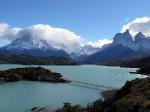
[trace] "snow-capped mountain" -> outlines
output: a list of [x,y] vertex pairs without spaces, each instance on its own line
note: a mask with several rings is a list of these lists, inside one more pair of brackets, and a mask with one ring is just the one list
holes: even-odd
[[107,61],[122,59],[134,57],[141,55],[149,55],[150,53],[150,37],[147,37],[145,36],[140,32],[134,37],[133,38],[129,32],[129,30],[125,31],[127,32],[122,33],[118,33],[114,36],[113,41],[112,43],[108,45],[101,48],[101,50],[91,55],[86,58],[85,57],[85,61],[91,62],[102,61]]
[[22,49],[27,49],[25,50],[30,49],[41,49],[45,50],[50,49],[55,49],[49,45],[45,40],[35,39],[34,39],[30,37],[21,37],[23,38],[19,38],[14,41],[10,44],[4,47],[5,48],[9,50],[10,49],[19,49],[20,47],[20,51]]
[[99,51],[101,49],[98,47],[94,47],[91,45],[86,45],[82,47],[82,53],[83,51],[86,55],[90,55],[95,53]]
[[43,40],[37,38],[35,39],[30,36],[26,37],[22,37],[18,38],[10,43],[10,44],[1,48],[0,49],[0,54],[8,54],[6,53],[13,54],[23,54],[27,55],[40,56],[57,56],[68,57],[66,58],[70,57],[65,51],[58,49],[54,48],[47,43],[47,41]]
[[45,40],[43,39],[37,38],[33,36],[29,35],[26,36],[24,36],[20,37],[13,41],[9,44],[1,48],[0,49],[0,54],[8,53],[15,54],[22,54],[38,56],[56,56],[71,57],[76,59],[78,58],[85,57],[85,56],[93,54],[99,51],[101,49],[99,48],[94,47],[91,45],[85,45],[81,47],[80,45],[74,45],[74,47],[67,47],[63,45],[59,45],[59,48],[57,48],[53,47],[54,42],[52,45]]
[[81,60],[86,57],[95,53],[99,51],[101,48],[97,47],[93,47],[92,45],[85,45],[83,46],[78,49],[75,49],[77,50],[70,54],[72,57],[76,59]]

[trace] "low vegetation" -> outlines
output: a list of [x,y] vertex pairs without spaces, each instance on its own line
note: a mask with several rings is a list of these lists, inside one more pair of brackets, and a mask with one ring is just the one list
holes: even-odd
[[10,54],[6,54],[8,55],[0,55],[0,64],[16,64],[31,65],[75,65],[79,64],[71,59],[66,58],[62,57],[56,57],[52,56],[48,57],[41,57],[35,56],[23,55],[19,54],[21,55]]
[[0,71],[0,82],[7,82],[18,81],[22,80],[37,81],[41,81],[56,82],[66,82],[66,80],[64,80],[61,74],[57,73],[55,73],[47,69],[40,67],[24,67],[26,68],[21,68],[11,69],[3,71]]

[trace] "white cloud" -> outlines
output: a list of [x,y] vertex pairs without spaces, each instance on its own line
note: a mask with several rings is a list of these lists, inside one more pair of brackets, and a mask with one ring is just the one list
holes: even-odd
[[9,25],[5,23],[0,23],[0,35],[1,37],[3,33],[8,29]]
[[97,47],[101,48],[103,45],[107,44],[112,43],[112,40],[109,40],[105,38],[106,39],[100,39],[94,42],[91,41],[86,44],[91,45],[96,48]]
[[35,25],[24,28],[12,27],[11,27],[7,24],[3,23],[1,24],[0,25],[0,37],[1,41],[2,42],[3,39],[3,42],[5,41],[6,42],[2,44],[2,43],[0,43],[2,45],[3,45],[12,41],[18,38],[24,37],[28,38],[37,39],[45,40],[53,47],[65,50],[66,51],[69,53],[75,52],[81,48],[81,46],[88,44],[88,45],[92,45],[93,47],[97,47],[101,48],[103,45],[113,42],[110,40],[106,39],[98,40],[94,42],[85,42],[85,38],[84,40],[82,37],[67,29],[60,28],[56,28],[48,25],[40,24]]
[[9,41],[12,41],[16,39],[19,32],[20,30],[21,32],[21,28],[15,27],[13,28],[9,28],[5,31],[1,37],[1,38],[5,39]]
[[18,37],[16,37],[18,33],[21,29],[22,28],[15,27],[11,28],[8,24],[4,23],[0,23],[0,37],[2,40],[6,40],[8,42],[13,40],[17,38]]
[[150,36],[150,17],[144,17],[140,18],[137,18],[134,20],[123,26],[123,29],[122,27],[121,32],[125,32],[127,28],[128,29],[129,29],[130,32],[132,36],[135,36],[137,33],[142,32],[144,35],[149,36]]
[[8,24],[4,23],[0,23],[0,32],[2,32],[6,30],[9,26]]

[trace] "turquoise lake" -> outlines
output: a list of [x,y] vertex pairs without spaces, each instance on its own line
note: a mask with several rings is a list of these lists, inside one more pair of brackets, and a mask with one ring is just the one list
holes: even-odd
[[[76,85],[66,84],[56,84],[41,82],[24,81],[20,81],[18,82],[14,82],[2,84],[0,84],[0,112],[27,112],[33,107],[47,107],[51,110],[54,110],[62,106],[64,102],[69,102],[75,104],[79,104],[83,106],[85,106],[89,103],[91,103],[96,100],[102,97],[100,93],[104,90],[99,90],[82,87]],[[58,66],[40,65],[43,67],[52,70],[52,71],[61,73],[64,77],[65,78],[69,80],[80,81],[88,83],[101,85],[115,87],[115,88],[119,88],[123,86],[127,80],[131,80],[137,78],[141,78],[142,76],[141,75],[131,74],[129,72],[134,70],[135,69],[128,68],[112,67],[92,65],[70,66]],[[11,68],[24,67],[26,67],[22,65],[2,64],[0,66],[0,70],[5,70]]]

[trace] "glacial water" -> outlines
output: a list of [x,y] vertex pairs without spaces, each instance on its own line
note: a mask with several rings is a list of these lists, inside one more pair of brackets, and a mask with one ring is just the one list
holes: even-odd
[[[89,103],[91,103],[97,99],[102,98],[100,92],[104,90],[98,90],[82,87],[76,85],[64,84],[55,84],[40,82],[24,81],[20,81],[18,82],[14,82],[2,84],[0,84],[0,112],[26,112],[33,107],[47,107],[52,110],[62,106],[64,102],[69,102],[75,104],[79,104],[83,106],[85,106]],[[141,76],[140,75],[130,74],[131,73],[128,73],[134,69],[128,68],[112,67],[102,66],[92,65],[70,66],[56,66],[42,65],[42,67],[52,70],[52,71],[61,73],[64,77],[65,78],[69,80],[80,81],[88,83],[114,87],[119,88],[123,86],[127,80],[131,80]],[[0,70],[5,70],[11,68],[24,67],[23,65],[1,64],[0,66]]]

